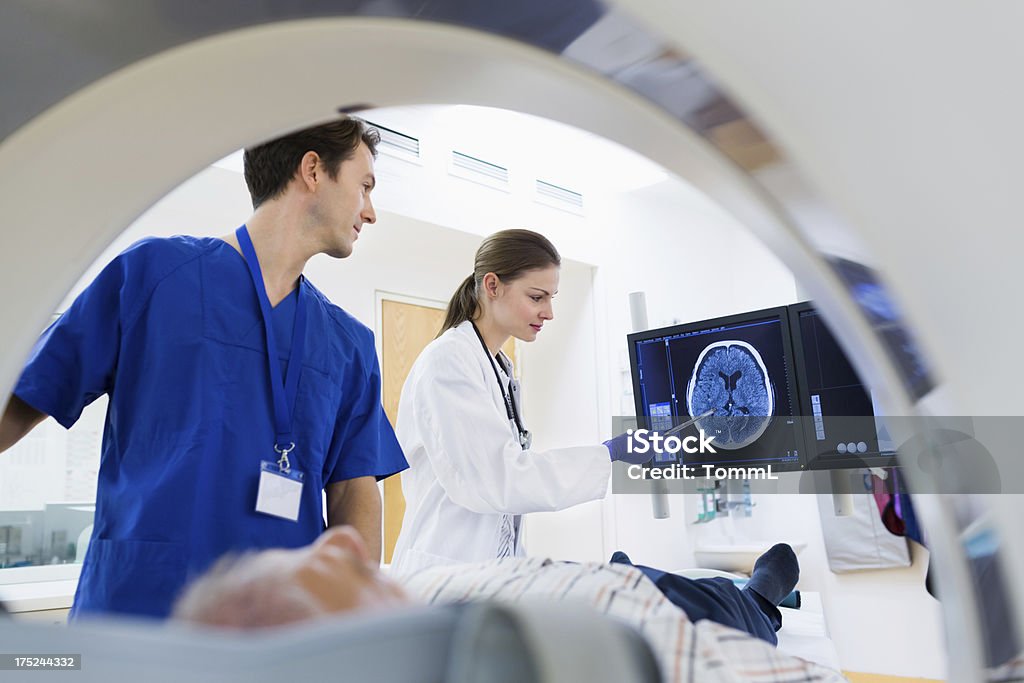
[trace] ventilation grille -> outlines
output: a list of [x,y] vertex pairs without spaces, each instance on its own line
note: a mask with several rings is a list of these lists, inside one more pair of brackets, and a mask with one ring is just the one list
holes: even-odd
[[584,199],[581,193],[541,180],[536,180],[535,187],[538,202],[577,213],[583,213]]
[[497,187],[506,187],[509,182],[509,172],[507,168],[457,151],[452,151],[451,164],[451,174],[464,178],[481,182],[485,184]]
[[380,134],[380,142],[379,147],[380,151],[404,158],[420,159],[420,143],[419,139],[380,125],[368,122],[368,124],[377,130]]
[[536,191],[539,196],[556,201],[578,208],[583,208],[583,196],[581,193],[550,183],[540,180],[536,180]]

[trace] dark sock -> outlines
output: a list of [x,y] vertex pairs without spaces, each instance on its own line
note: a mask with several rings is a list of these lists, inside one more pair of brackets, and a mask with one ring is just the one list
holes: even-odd
[[791,547],[787,544],[780,543],[775,545],[757,559],[751,578],[744,589],[752,591],[775,606],[779,605],[793,590],[799,578],[799,564],[796,556]]
[[612,563],[619,563],[632,565],[633,564],[627,554],[621,551],[617,550],[613,554],[609,562]]

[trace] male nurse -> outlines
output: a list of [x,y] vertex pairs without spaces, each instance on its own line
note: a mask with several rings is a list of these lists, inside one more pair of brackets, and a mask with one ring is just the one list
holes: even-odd
[[[364,226],[376,222],[372,200],[377,133],[355,118],[346,117],[274,140],[245,151],[245,177],[255,211],[246,223],[224,238],[177,237],[141,240],[111,262],[37,342],[0,421],[0,451],[8,449],[48,415],[69,429],[87,405],[102,394],[109,396],[98,480],[94,527],[71,616],[113,612],[164,617],[185,583],[228,551],[308,545],[328,526],[355,526],[379,562],[382,506],[376,482],[408,467],[381,406],[380,375],[372,332],[334,304],[301,274],[309,258],[322,252],[338,259],[350,256]],[[323,516],[323,491],[327,501],[327,520]]]

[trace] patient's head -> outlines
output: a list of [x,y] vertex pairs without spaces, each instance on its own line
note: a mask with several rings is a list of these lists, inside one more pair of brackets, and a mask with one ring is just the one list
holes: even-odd
[[253,628],[280,625],[353,610],[376,610],[407,604],[409,600],[397,584],[382,575],[370,558],[359,534],[351,527],[330,528],[312,545],[298,549],[265,551],[222,559],[206,574],[193,583],[176,603],[172,617],[213,625],[237,628]]

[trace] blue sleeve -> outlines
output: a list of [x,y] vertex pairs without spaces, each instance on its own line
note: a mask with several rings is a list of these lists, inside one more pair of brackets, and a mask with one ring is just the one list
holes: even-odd
[[345,400],[336,424],[331,447],[335,465],[326,483],[332,483],[357,477],[372,476],[381,480],[408,468],[408,464],[381,404],[381,380],[379,367],[371,336],[368,348],[364,345],[360,356],[369,367],[366,374],[359,373],[359,366],[355,365],[343,388],[350,400]]
[[123,258],[119,257],[108,265],[90,285],[42,335],[34,345],[26,365],[14,389],[14,394],[36,409],[52,417],[64,427],[69,428],[78,420],[84,407],[101,395],[112,391],[120,347],[125,271]]
[[110,262],[96,278],[42,335],[34,346],[13,393],[31,406],[51,417],[68,429],[78,420],[84,408],[101,395],[113,393],[124,333],[143,313],[154,289],[161,280],[195,255],[195,250],[184,240],[147,238],[134,244]]

